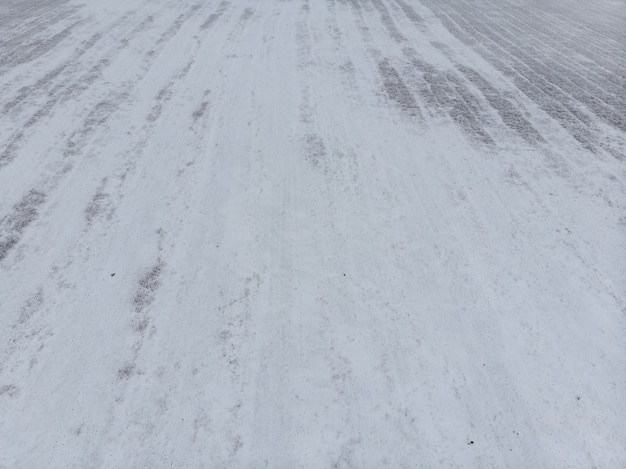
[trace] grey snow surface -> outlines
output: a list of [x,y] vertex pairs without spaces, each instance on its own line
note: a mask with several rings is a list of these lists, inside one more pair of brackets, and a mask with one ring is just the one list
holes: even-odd
[[626,3],[622,0],[82,0],[0,0],[0,468],[440,468],[625,468],[626,459]]

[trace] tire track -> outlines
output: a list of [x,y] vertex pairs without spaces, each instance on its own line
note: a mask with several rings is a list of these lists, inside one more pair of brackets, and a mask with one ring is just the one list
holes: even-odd
[[[167,43],[182,27],[185,21],[189,20],[198,10],[198,6],[194,5],[185,14],[178,16],[174,23],[161,35],[157,41],[159,48],[153,48],[150,53],[146,54],[139,66],[142,73],[135,76],[133,80],[121,84],[105,98],[97,102],[90,110],[79,127],[72,132],[65,143],[57,169],[46,177],[30,191],[24,199],[14,207],[12,213],[1,220],[0,225],[1,241],[0,260],[6,258],[10,252],[18,243],[27,227],[36,220],[47,197],[54,191],[73,169],[76,158],[87,156],[85,149],[95,133],[105,129],[109,120],[128,99],[132,91],[136,88],[150,68],[150,64],[156,59],[156,51],[164,47]],[[5,151],[0,158],[0,162],[8,163],[15,156]],[[16,153],[19,148],[19,141],[9,145],[9,149]],[[190,70],[191,62],[183,70],[179,76],[183,76]],[[128,167],[122,177],[131,169]],[[20,138],[24,138],[23,132]]]
[[[455,2],[436,3],[425,0],[429,7],[452,34],[475,49],[505,75],[512,78],[516,86],[567,131],[586,149],[596,154],[601,147],[618,158],[620,149],[606,144],[601,140],[602,130],[596,126],[594,116],[619,131],[626,132],[626,108],[623,104],[625,93],[617,93],[613,99],[610,93],[620,87],[609,86],[606,93],[599,84],[592,82],[561,60],[565,53],[552,43],[546,46],[538,44],[528,34],[530,21],[518,18],[515,27],[508,20],[497,22],[479,8],[471,12]],[[602,68],[595,62],[587,68],[602,76]],[[555,60],[547,53],[551,50],[557,50],[559,59]],[[533,44],[530,48],[521,49],[520,43]],[[497,7],[493,4],[493,9],[506,10],[503,6]],[[560,31],[570,29],[564,25]],[[555,37],[552,32],[548,37]],[[510,12],[505,15],[511,17]]]
[[505,98],[484,78],[476,71],[468,67],[458,65],[457,67],[470,81],[476,85],[493,109],[497,111],[505,125],[517,133],[529,143],[534,144],[546,141],[541,135],[523,115],[519,112],[514,104]]
[[407,41],[407,39],[400,31],[393,20],[387,7],[383,4],[382,0],[370,0],[375,8],[380,14],[381,21],[391,37],[398,43],[403,43]]
[[19,242],[27,227],[33,223],[37,218],[39,214],[39,210],[46,200],[46,194],[37,190],[33,189],[26,194],[17,204],[13,206],[11,212],[0,220],[0,262],[6,258],[9,253]]
[[[47,1],[35,2],[31,1],[29,6],[27,2],[13,3],[6,3],[2,8],[7,12],[0,17],[0,76],[15,66],[33,61],[47,53],[68,37],[76,26],[83,22],[76,19],[78,7],[71,5],[66,0],[52,2]],[[55,11],[51,13],[49,9],[53,4]]]
[[[595,87],[596,91],[611,90],[614,99],[620,99],[620,93],[614,93],[618,88],[612,88],[620,82],[616,80],[615,67],[619,66],[619,60],[611,60],[608,68],[602,62],[602,50],[597,50],[585,55],[581,55],[581,50],[586,44],[578,39],[578,32],[557,35],[551,34],[555,28],[554,21],[546,22],[545,15],[536,15],[533,11],[523,10],[508,3],[509,8],[518,14],[514,14],[498,4],[490,4],[502,16],[508,18],[509,29],[516,31],[515,38],[523,38],[527,44],[534,44],[533,49],[539,54],[544,55],[546,63],[564,64],[571,74],[579,75],[578,70],[582,71],[581,76],[590,78],[587,82]],[[521,21],[518,16],[528,15],[529,21]],[[566,38],[576,37],[575,44]],[[542,52],[545,48],[549,49],[550,54]],[[565,25],[567,29],[571,29],[571,25]]]
[[[19,106],[23,104],[28,99],[33,99],[36,95],[46,92],[54,94],[52,90],[48,91],[49,85],[70,67],[74,67],[85,54],[104,36],[99,32],[94,34],[75,52],[69,60],[56,67],[39,79],[32,85],[28,85],[20,88],[17,95],[12,99],[3,105],[3,112],[6,114],[19,110]],[[55,86],[58,90],[59,85]]]
[[[150,16],[111,47],[96,63],[81,74],[76,69],[81,62],[82,58],[100,42],[105,35],[101,32],[94,33],[74,54],[71,59],[61,64],[33,84],[21,88],[15,98],[5,104],[3,109],[5,113],[15,115],[21,106],[27,106],[37,99],[38,95],[45,95],[45,103],[27,118],[22,127],[10,137],[7,144],[0,154],[0,170],[15,159],[22,144],[34,130],[35,126],[50,116],[57,107],[67,102],[75,100],[94,85],[102,76],[104,69],[110,65],[118,54],[130,45],[130,39],[152,22]],[[115,29],[124,23],[127,18],[125,17],[115,22],[111,29]],[[60,83],[55,84],[56,78],[63,78]]]
[[[98,209],[95,217],[103,215],[110,217],[115,211],[115,207],[123,197],[123,188],[127,182],[129,175],[134,171],[145,152],[146,147],[167,105],[176,95],[176,88],[185,89],[185,80],[196,64],[196,58],[203,44],[210,36],[210,29],[227,11],[231,3],[223,0],[214,11],[199,26],[198,33],[193,36],[195,43],[189,61],[157,92],[152,101],[152,106],[145,117],[145,121],[138,132],[132,134],[136,137],[131,139],[126,149],[117,156],[120,162],[115,174],[117,186],[106,194],[108,209],[104,212]],[[191,116],[190,130],[198,137],[200,136],[198,125],[206,120],[210,109],[209,97],[212,90],[206,89],[202,96],[202,100]],[[136,78],[139,84],[151,67],[152,62],[159,53],[153,49],[144,56],[144,60],[140,67],[142,73]],[[92,199],[86,211],[99,206],[102,195],[100,189],[96,189]],[[194,15],[178,15],[176,28],[170,28],[165,32],[171,39],[174,29],[179,30],[184,25],[180,24],[181,16],[190,20]],[[183,168],[178,171],[179,176],[195,164],[195,156]],[[233,38],[234,31],[241,29],[239,22],[230,33]],[[164,41],[160,41],[163,47]],[[126,86],[132,88],[130,84]]]
[[470,138],[480,143],[491,146],[495,143],[493,139],[485,129],[490,125],[484,113],[482,104],[453,71],[442,71],[433,65],[426,62],[411,48],[405,48],[404,53],[412,66],[418,73],[418,92],[429,107],[430,111],[433,115],[447,114],[456,125]]
[[[70,36],[73,30],[79,25],[85,23],[82,19],[66,27],[61,31],[55,34],[51,37],[43,40],[34,40],[30,42],[24,43],[24,39],[11,41],[5,44],[0,44],[0,48],[10,47],[10,51],[4,55],[0,55],[0,62],[5,69],[9,69],[22,64],[30,62],[44,55]],[[3,73],[0,69],[0,75]]]
[[415,99],[400,76],[397,70],[390,64],[389,59],[383,59],[379,64],[379,73],[383,80],[383,85],[390,99],[395,102],[399,107],[409,115],[413,117],[422,117],[419,107]]
[[[46,314],[49,308],[45,303],[46,294],[40,286],[24,303],[20,309],[18,318],[9,326],[8,339],[0,350],[0,377],[6,374],[15,375],[19,369],[27,373],[37,364],[37,357],[45,347],[47,339],[53,335],[52,331],[46,320]],[[7,398],[17,398],[21,391],[19,387],[13,384],[2,385],[0,381],[0,395],[1,400],[4,393]]]
[[[497,52],[487,54],[486,58],[508,77],[512,77],[516,86],[545,112],[558,122],[586,149],[592,152],[596,152],[592,134],[586,125],[592,121],[569,101],[560,90],[551,83],[543,80],[538,74],[509,54],[505,49],[498,45],[486,34],[478,33],[485,38],[490,47],[495,47]],[[474,25],[470,25],[459,15],[455,15],[454,20],[465,24],[468,29],[474,29]],[[512,59],[508,62],[498,57],[498,52]],[[561,100],[554,97],[559,96]]]
[[[523,63],[533,70],[535,70],[565,93],[584,104],[602,120],[622,131],[626,131],[626,118],[622,117],[626,114],[626,105],[620,114],[613,106],[622,104],[623,100],[622,96],[609,97],[610,104],[605,102],[603,105],[597,95],[606,99],[607,95],[591,81],[584,79],[572,69],[561,66],[560,62],[552,60],[537,49],[532,49],[537,53],[532,55],[527,52],[528,47],[523,49],[516,45],[519,41],[519,37],[515,37],[508,32],[510,28],[505,28],[495,23],[492,28],[507,44],[507,50],[511,51]],[[578,76],[578,80],[573,80],[571,76]],[[543,56],[543,60],[537,59]],[[530,40],[525,42],[530,43]]]
[[221,1],[216,10],[216,11],[210,14],[201,25],[200,28],[202,30],[206,30],[212,27],[223,15],[231,4],[231,2],[227,1]]
[[[416,117],[423,125],[424,117],[419,104],[424,103],[434,115],[447,115],[469,138],[477,143],[492,146],[496,143],[486,129],[490,124],[485,114],[483,104],[469,89],[462,78],[452,70],[443,72],[433,65],[426,62],[410,47],[403,47],[401,52],[417,74],[413,75],[411,71],[401,73],[398,67],[393,67],[391,57],[383,57],[374,45],[368,48],[377,62],[384,92],[398,108],[411,117]],[[379,12],[382,24],[392,40],[401,45],[407,42],[406,37],[395,33],[397,26],[390,13],[381,0],[372,0],[375,10]],[[365,43],[373,43],[371,38],[359,15],[359,10],[354,9]],[[413,18],[412,24],[419,23],[419,18],[409,10],[399,7],[402,14],[406,15],[406,10]],[[418,101],[407,84],[411,82],[416,83],[417,94],[422,99]]]

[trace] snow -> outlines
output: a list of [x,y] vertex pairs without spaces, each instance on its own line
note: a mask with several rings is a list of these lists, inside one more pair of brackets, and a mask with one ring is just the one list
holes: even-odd
[[372,0],[112,1],[0,1],[0,468],[73,467],[360,467],[622,467],[626,462],[626,329],[625,196],[626,116],[626,5],[620,1]]

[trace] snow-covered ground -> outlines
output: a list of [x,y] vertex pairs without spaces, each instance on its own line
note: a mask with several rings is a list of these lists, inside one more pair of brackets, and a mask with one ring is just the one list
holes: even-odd
[[82,0],[0,0],[0,468],[237,468],[365,468],[398,467],[623,468],[626,464],[626,7],[624,0]]

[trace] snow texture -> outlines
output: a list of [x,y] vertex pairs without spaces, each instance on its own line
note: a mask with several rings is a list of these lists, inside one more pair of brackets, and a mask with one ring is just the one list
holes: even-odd
[[626,468],[626,3],[622,0],[81,0],[0,0],[0,468],[401,468],[557,468]]

